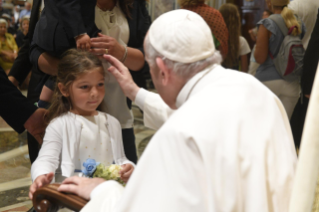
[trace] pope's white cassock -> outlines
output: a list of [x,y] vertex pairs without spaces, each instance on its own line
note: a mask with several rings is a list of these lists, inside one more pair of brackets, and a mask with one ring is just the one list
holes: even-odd
[[271,91],[250,75],[231,70],[227,70],[218,65],[212,65],[189,80],[179,93],[176,102],[177,110],[173,111],[163,102],[159,95],[140,89],[136,98],[136,103],[144,110],[145,124],[151,127],[159,129],[150,142],[142,156],[125,190],[115,181],[108,181],[98,186],[91,194],[91,200],[82,211],[157,212],[209,212],[287,212],[293,182],[297,159],[288,119],[285,111],[280,101]]

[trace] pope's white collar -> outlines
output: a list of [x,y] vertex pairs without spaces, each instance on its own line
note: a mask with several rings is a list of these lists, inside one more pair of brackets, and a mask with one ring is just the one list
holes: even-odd
[[201,71],[191,78],[183,87],[179,93],[176,100],[176,107],[178,108],[182,106],[184,102],[186,102],[188,98],[190,93],[192,90],[195,85],[196,87],[197,82],[201,80],[206,74],[217,66],[217,64],[214,64],[209,66],[202,71]]

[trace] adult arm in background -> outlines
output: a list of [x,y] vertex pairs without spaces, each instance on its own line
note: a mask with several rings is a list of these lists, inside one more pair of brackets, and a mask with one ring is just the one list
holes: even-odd
[[2,68],[0,68],[0,91],[1,89],[0,96],[1,101],[0,108],[0,115],[13,129],[19,133],[21,133],[26,129],[36,138],[39,143],[42,143],[42,136],[45,130],[44,117],[46,110],[42,109],[38,109],[24,97],[18,89],[8,80],[6,75]]
[[[32,68],[32,63],[30,62],[29,55],[29,50],[30,46],[29,42],[26,38],[23,45],[18,53],[18,55],[14,62],[13,66],[10,71],[8,77],[11,82],[16,86],[22,84],[31,70]],[[39,58],[38,61],[38,66],[41,71],[47,74],[54,76],[57,74],[57,68],[59,60],[58,59],[53,57],[46,53],[42,53]]]
[[[99,32],[98,37],[94,38],[91,39],[91,46],[93,47],[90,51],[94,54],[99,56],[105,54],[105,50],[108,49],[108,54],[111,55],[121,61],[125,54],[125,47],[119,44],[116,39],[113,38],[109,36],[100,33]],[[133,71],[138,71],[143,67],[145,62],[143,53],[138,49],[130,47],[126,47],[127,49],[127,56],[124,62],[124,65]]]
[[267,30],[265,26],[261,24],[257,33],[257,40],[255,48],[254,56],[257,63],[262,64],[266,61],[268,55],[269,49],[269,39],[271,35],[271,32]]
[[155,130],[159,129],[174,111],[165,103],[159,95],[148,91],[142,88],[140,88],[135,84],[129,71],[122,63],[115,58],[109,55],[102,56],[109,62],[113,65],[107,70],[115,77],[122,89],[124,94],[130,99],[136,103],[138,107],[140,107],[144,112],[144,124],[148,127]]
[[304,95],[309,98],[310,96],[314,80],[318,64],[319,56],[319,8],[318,11],[316,23],[312,32],[310,40],[304,56],[303,72],[301,78],[301,85],[303,92]]
[[[24,43],[20,50],[16,59],[10,71],[9,76],[9,80],[15,85],[22,84],[25,79],[32,68],[32,65],[30,61],[29,56],[30,44],[33,38],[34,30],[36,25],[38,21],[39,12],[41,5],[42,0],[33,0],[33,4],[32,7],[30,20],[29,29],[28,33],[24,39]],[[50,66],[46,67],[42,67],[41,71],[42,69],[46,74],[45,70],[49,70]],[[38,60],[40,61],[41,56]],[[39,63],[39,67],[41,67],[40,65]],[[49,74],[51,73],[46,73]]]

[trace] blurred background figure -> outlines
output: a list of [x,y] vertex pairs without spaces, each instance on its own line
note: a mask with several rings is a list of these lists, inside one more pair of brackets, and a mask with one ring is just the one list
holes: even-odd
[[222,15],[224,19],[229,32],[228,47],[228,53],[227,57],[223,61],[222,65],[226,68],[237,70],[240,70],[244,72],[248,72],[248,55],[251,51],[251,50],[246,39],[241,36],[241,21],[238,9],[236,5],[228,3],[221,6],[219,10]]
[[15,21],[13,21],[13,23],[18,24],[19,24],[20,11],[20,7],[21,6],[18,5],[14,6],[13,11],[13,16]]
[[27,2],[25,2],[25,9],[21,10],[19,17],[19,21],[21,24],[21,21],[24,16],[29,16],[30,18],[31,12],[31,3]]
[[19,50],[21,48],[24,43],[24,38],[27,34],[29,29],[29,24],[30,20],[28,16],[26,16],[21,19],[20,27],[17,33],[16,38],[16,42],[18,46]]
[[7,22],[5,19],[0,19],[0,66],[5,70],[6,74],[8,74],[10,70],[17,55],[18,48],[14,38],[11,34],[7,32],[8,23]]
[[7,32],[14,36],[15,39],[17,33],[17,29],[12,21],[12,17],[8,14],[4,13],[5,14],[2,14],[1,18],[5,19],[7,21],[8,25]]
[[[256,74],[256,71],[260,64],[257,63],[254,57],[255,45],[253,47],[250,59],[250,63],[248,71],[249,74],[254,75]],[[256,41],[258,28],[256,25],[256,27],[250,30],[249,29],[249,34],[251,38],[255,43]],[[268,18],[272,13],[272,12],[268,9],[263,12],[262,19]]]
[[6,13],[7,14],[11,14],[11,11],[7,9],[3,8],[3,0],[0,0],[0,16],[1,18],[2,14]]
[[[258,22],[259,29],[258,29],[256,46],[254,55],[256,62],[260,64],[256,72],[256,77],[275,94],[276,94],[283,104],[289,118],[290,119],[300,94],[300,87],[299,83],[300,79],[296,78],[289,80],[285,80],[278,72],[270,55],[276,58],[282,43],[286,35],[282,33],[278,25],[273,21],[269,17]],[[305,27],[301,20],[295,17],[292,10],[288,9],[289,0],[271,0],[272,10],[274,14],[273,16],[281,20],[287,28],[287,31],[293,27],[291,34],[295,36],[299,36],[301,40],[305,32]]]
[[205,4],[205,0],[177,0],[180,5],[182,9],[186,9],[194,12],[200,15],[206,22],[209,26],[213,34],[214,42],[216,48],[220,51],[223,58],[227,58],[226,57],[228,53],[228,39],[229,33],[223,18],[219,11],[214,8],[209,6]]

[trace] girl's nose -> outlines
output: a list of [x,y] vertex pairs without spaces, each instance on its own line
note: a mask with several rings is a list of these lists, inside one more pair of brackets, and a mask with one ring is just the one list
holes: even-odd
[[95,96],[93,97],[97,96],[98,92],[98,90],[94,85],[91,90],[91,96]]

